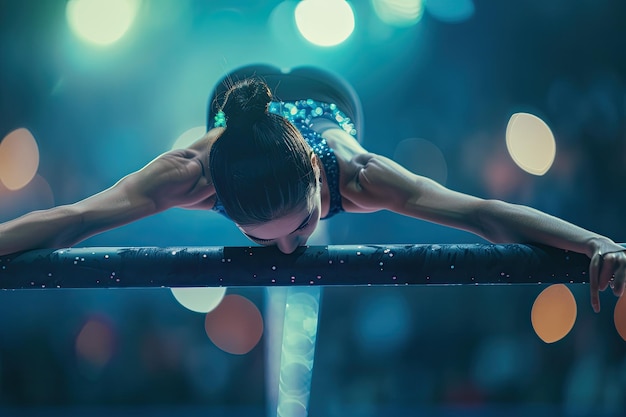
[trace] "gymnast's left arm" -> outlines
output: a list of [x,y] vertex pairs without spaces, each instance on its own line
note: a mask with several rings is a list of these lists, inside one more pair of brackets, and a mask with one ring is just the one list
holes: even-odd
[[344,188],[345,197],[354,205],[355,211],[371,211],[385,209],[409,216],[469,231],[495,243],[514,243],[543,244],[585,254],[590,258],[590,285],[592,306],[597,313],[600,309],[599,292],[611,286],[616,297],[623,295],[626,279],[626,254],[623,247],[606,237],[529,207],[491,199],[483,199],[451,190],[430,179],[415,174],[390,159],[370,153],[356,155],[352,162],[356,169],[352,178]]

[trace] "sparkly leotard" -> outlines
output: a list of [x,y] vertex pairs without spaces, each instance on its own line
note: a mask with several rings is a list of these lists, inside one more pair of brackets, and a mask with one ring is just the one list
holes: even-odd
[[[339,166],[333,150],[324,138],[312,128],[312,120],[318,118],[324,118],[335,122],[341,128],[356,138],[357,133],[353,122],[333,104],[319,102],[311,99],[292,102],[271,102],[268,108],[269,112],[283,116],[291,122],[300,132],[311,148],[319,157],[325,172],[330,194],[330,200],[329,213],[322,219],[327,219],[343,211],[341,200],[339,177]],[[228,217],[218,197],[213,210]],[[223,117],[217,116],[214,125],[216,127],[225,126]]]

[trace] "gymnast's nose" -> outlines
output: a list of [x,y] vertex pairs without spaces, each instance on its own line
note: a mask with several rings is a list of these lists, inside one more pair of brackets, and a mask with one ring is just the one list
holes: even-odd
[[306,240],[299,236],[290,236],[277,240],[276,245],[280,251],[286,254],[290,254],[294,252],[298,247],[305,244]]

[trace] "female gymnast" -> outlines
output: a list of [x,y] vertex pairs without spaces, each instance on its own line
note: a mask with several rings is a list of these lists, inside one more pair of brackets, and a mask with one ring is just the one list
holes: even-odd
[[626,254],[623,247],[607,238],[531,208],[495,200],[483,199],[450,190],[427,178],[416,175],[388,158],[367,152],[359,142],[361,107],[353,89],[340,78],[319,69],[301,68],[285,73],[271,66],[248,66],[231,73],[218,84],[209,102],[208,133],[188,148],[170,151],[158,157],[143,168],[123,178],[110,188],[76,203],[30,213],[0,225],[0,255],[38,248],[69,247],[93,235],[174,207],[217,211],[229,217],[250,240],[262,245],[274,245],[287,255],[305,244],[320,221],[342,212],[373,212],[383,209],[469,231],[496,243],[539,243],[586,254],[590,259],[590,286],[592,307],[597,313],[600,309],[599,292],[611,287],[616,296],[623,295],[626,279]]

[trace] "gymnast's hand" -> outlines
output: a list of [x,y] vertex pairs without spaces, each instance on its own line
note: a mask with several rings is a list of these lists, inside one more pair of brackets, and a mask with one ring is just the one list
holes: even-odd
[[596,244],[590,265],[590,282],[591,300],[592,306],[595,312],[600,312],[600,307],[599,292],[604,291],[610,287],[615,295],[620,298],[623,295],[626,281],[626,252],[623,247],[610,241],[603,241],[600,243]]

